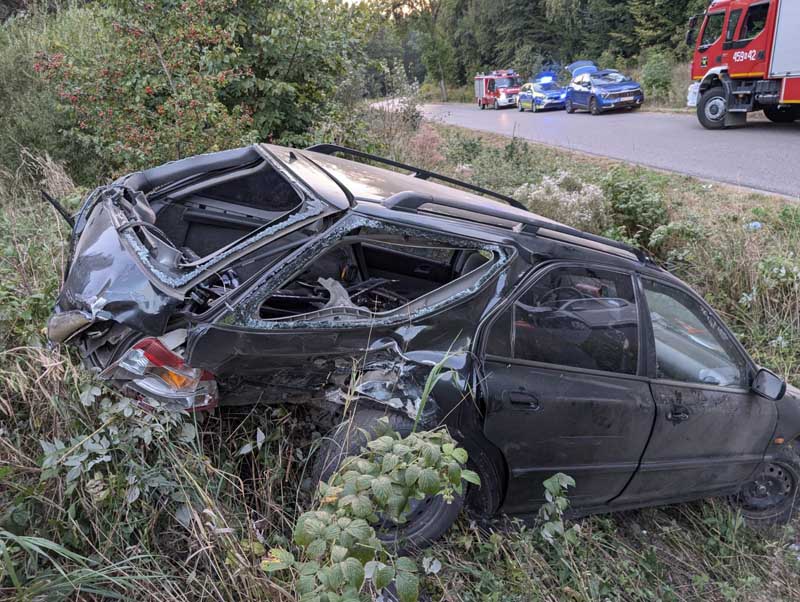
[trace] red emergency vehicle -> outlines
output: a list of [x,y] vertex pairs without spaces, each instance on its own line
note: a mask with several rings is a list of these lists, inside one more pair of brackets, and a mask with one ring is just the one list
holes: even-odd
[[476,101],[479,108],[484,109],[488,106],[498,109],[502,107],[516,106],[522,80],[514,70],[495,70],[488,74],[477,74],[474,80]]
[[[761,111],[773,122],[786,123],[800,119],[800,0],[713,0],[705,14],[691,19],[687,43],[696,45],[691,72],[695,82],[689,89],[689,106],[696,106],[698,118],[704,127],[711,129],[745,125],[748,112]],[[698,36],[695,26],[702,21]]]

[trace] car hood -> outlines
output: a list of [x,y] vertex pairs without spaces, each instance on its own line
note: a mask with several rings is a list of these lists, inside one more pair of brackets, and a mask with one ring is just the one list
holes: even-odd
[[603,92],[617,92],[636,91],[641,89],[640,83],[632,81],[631,82],[600,84],[595,84],[594,87]]

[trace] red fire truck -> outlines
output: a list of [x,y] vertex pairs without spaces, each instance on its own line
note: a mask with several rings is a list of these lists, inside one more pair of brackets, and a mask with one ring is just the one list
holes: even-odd
[[484,109],[488,106],[498,109],[502,107],[516,106],[518,94],[523,81],[514,70],[497,70],[487,74],[477,74],[474,79],[476,103],[480,109]]
[[[705,128],[714,129],[745,125],[748,112],[761,110],[772,122],[787,123],[800,119],[800,0],[713,0],[705,14],[691,18],[686,43],[696,45],[691,73],[695,82],[689,89],[688,101],[690,106],[696,106],[699,120]],[[702,20],[700,31],[696,36],[696,25]]]

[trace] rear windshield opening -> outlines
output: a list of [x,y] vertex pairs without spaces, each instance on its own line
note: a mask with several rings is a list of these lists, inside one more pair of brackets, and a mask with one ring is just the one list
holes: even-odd
[[302,200],[300,196],[287,180],[270,165],[265,163],[255,170],[250,170],[245,174],[197,191],[178,199],[168,198],[154,206],[157,213],[156,225],[164,232],[174,246],[180,249],[187,249],[198,257],[204,257],[249,234],[258,228],[281,217],[299,206]]
[[359,242],[344,242],[331,249],[310,263],[304,271],[265,300],[260,309],[260,318],[268,320],[279,320],[326,310],[340,310],[360,316],[392,312],[479,268],[493,260],[492,252],[439,246],[429,242],[401,244],[379,241]]

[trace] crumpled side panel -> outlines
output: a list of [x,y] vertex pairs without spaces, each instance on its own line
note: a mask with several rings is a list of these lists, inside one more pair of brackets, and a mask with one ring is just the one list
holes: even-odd
[[96,210],[89,216],[80,239],[75,246],[74,259],[56,303],[56,311],[81,310],[97,320],[113,320],[147,334],[163,334],[167,321],[178,305],[178,301],[159,291],[150,281],[135,260],[125,249],[106,211]]

